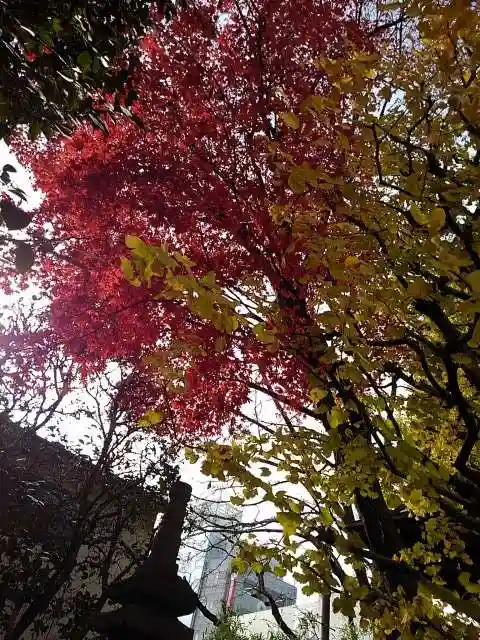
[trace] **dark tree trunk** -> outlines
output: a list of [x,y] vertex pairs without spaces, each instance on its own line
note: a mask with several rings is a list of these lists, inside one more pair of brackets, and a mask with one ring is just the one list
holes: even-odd
[[330,613],[331,595],[327,594],[322,596],[321,617],[322,615],[321,626],[321,640],[330,640]]

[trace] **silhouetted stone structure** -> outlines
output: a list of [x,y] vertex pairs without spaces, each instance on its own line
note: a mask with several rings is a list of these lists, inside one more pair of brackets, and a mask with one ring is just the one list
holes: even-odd
[[181,534],[187,506],[192,490],[188,484],[178,481],[173,486],[170,493],[170,500],[152,547],[151,553],[140,568],[129,578],[112,588],[109,595],[112,600],[122,605],[120,608],[101,614],[94,623],[94,628],[110,640],[191,640],[194,632],[176,619],[193,612],[197,605],[197,596],[186,580],[178,576],[177,558],[181,541]]

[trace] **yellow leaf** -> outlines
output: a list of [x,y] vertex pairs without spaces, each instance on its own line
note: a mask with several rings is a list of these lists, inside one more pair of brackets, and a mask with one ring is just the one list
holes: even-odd
[[348,256],[345,260],[345,266],[350,267],[358,265],[360,262],[360,260],[355,256]]
[[328,419],[331,429],[335,429],[342,424],[345,418],[344,413],[339,407],[333,407],[328,417]]
[[291,512],[286,513],[282,512],[278,512],[276,518],[277,520],[282,527],[285,535],[289,536],[294,534],[301,522],[301,515]]
[[415,203],[413,203],[410,208],[410,212],[412,216],[417,223],[421,225],[425,225],[427,222],[427,220],[425,215]]
[[286,112],[284,111],[279,113],[279,116],[287,126],[291,128],[297,130],[300,126],[300,122],[296,115],[291,112]]
[[480,293],[480,270],[475,270],[466,276],[466,278],[473,292],[478,293]]
[[423,299],[429,296],[431,292],[431,287],[428,283],[423,280],[419,278],[408,284],[407,294],[412,297],[416,299]]
[[133,266],[131,262],[128,258],[122,257],[121,258],[121,269],[126,280],[131,281],[134,277],[134,271]]
[[163,413],[157,410],[151,410],[146,412],[138,422],[139,426],[146,427],[151,427],[163,422],[164,418]]
[[309,395],[311,399],[314,403],[317,403],[324,399],[328,394],[329,393],[327,389],[325,389],[318,387],[316,387],[310,390]]
[[143,241],[139,238],[135,236],[129,235],[127,234],[125,237],[125,243],[128,248],[133,249],[137,249],[142,246],[144,245]]
[[226,341],[225,337],[221,335],[222,336],[217,337],[216,341],[215,342],[215,349],[216,353],[223,352],[226,347]]
[[253,327],[253,332],[258,340],[267,344],[271,344],[276,342],[276,337],[272,332],[267,329],[264,323],[259,323]]
[[471,337],[468,343],[469,346],[476,349],[480,346],[480,319],[478,319],[476,323]]
[[446,220],[446,216],[444,208],[439,207],[435,207],[431,212],[428,220],[428,224],[429,228],[432,233],[437,233],[444,225]]

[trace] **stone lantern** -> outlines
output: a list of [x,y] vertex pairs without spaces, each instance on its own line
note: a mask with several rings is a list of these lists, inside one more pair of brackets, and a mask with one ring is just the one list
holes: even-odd
[[120,608],[100,614],[93,623],[93,628],[109,640],[193,640],[193,631],[180,622],[177,618],[194,612],[198,602],[198,597],[185,579],[179,577],[177,561],[181,540],[181,536],[187,505],[193,489],[187,484],[177,480],[170,492],[170,499],[161,524],[154,539],[151,552],[144,562],[132,576],[111,587],[108,598],[121,605]]

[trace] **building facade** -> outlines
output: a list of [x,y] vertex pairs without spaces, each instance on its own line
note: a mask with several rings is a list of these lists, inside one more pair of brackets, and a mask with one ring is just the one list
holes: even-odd
[[[139,558],[146,553],[153,535],[155,518],[163,506],[154,492],[147,492],[135,483],[98,468],[88,458],[76,455],[58,443],[46,440],[34,433],[12,425],[0,423],[0,638],[11,631],[26,611],[35,611],[33,621],[22,635],[24,640],[62,640],[73,637],[84,637],[79,631],[88,625],[89,611],[99,611],[107,601],[107,587],[116,577],[134,569]],[[40,606],[43,594],[50,594],[47,606]],[[89,631],[85,637],[97,636]]]

